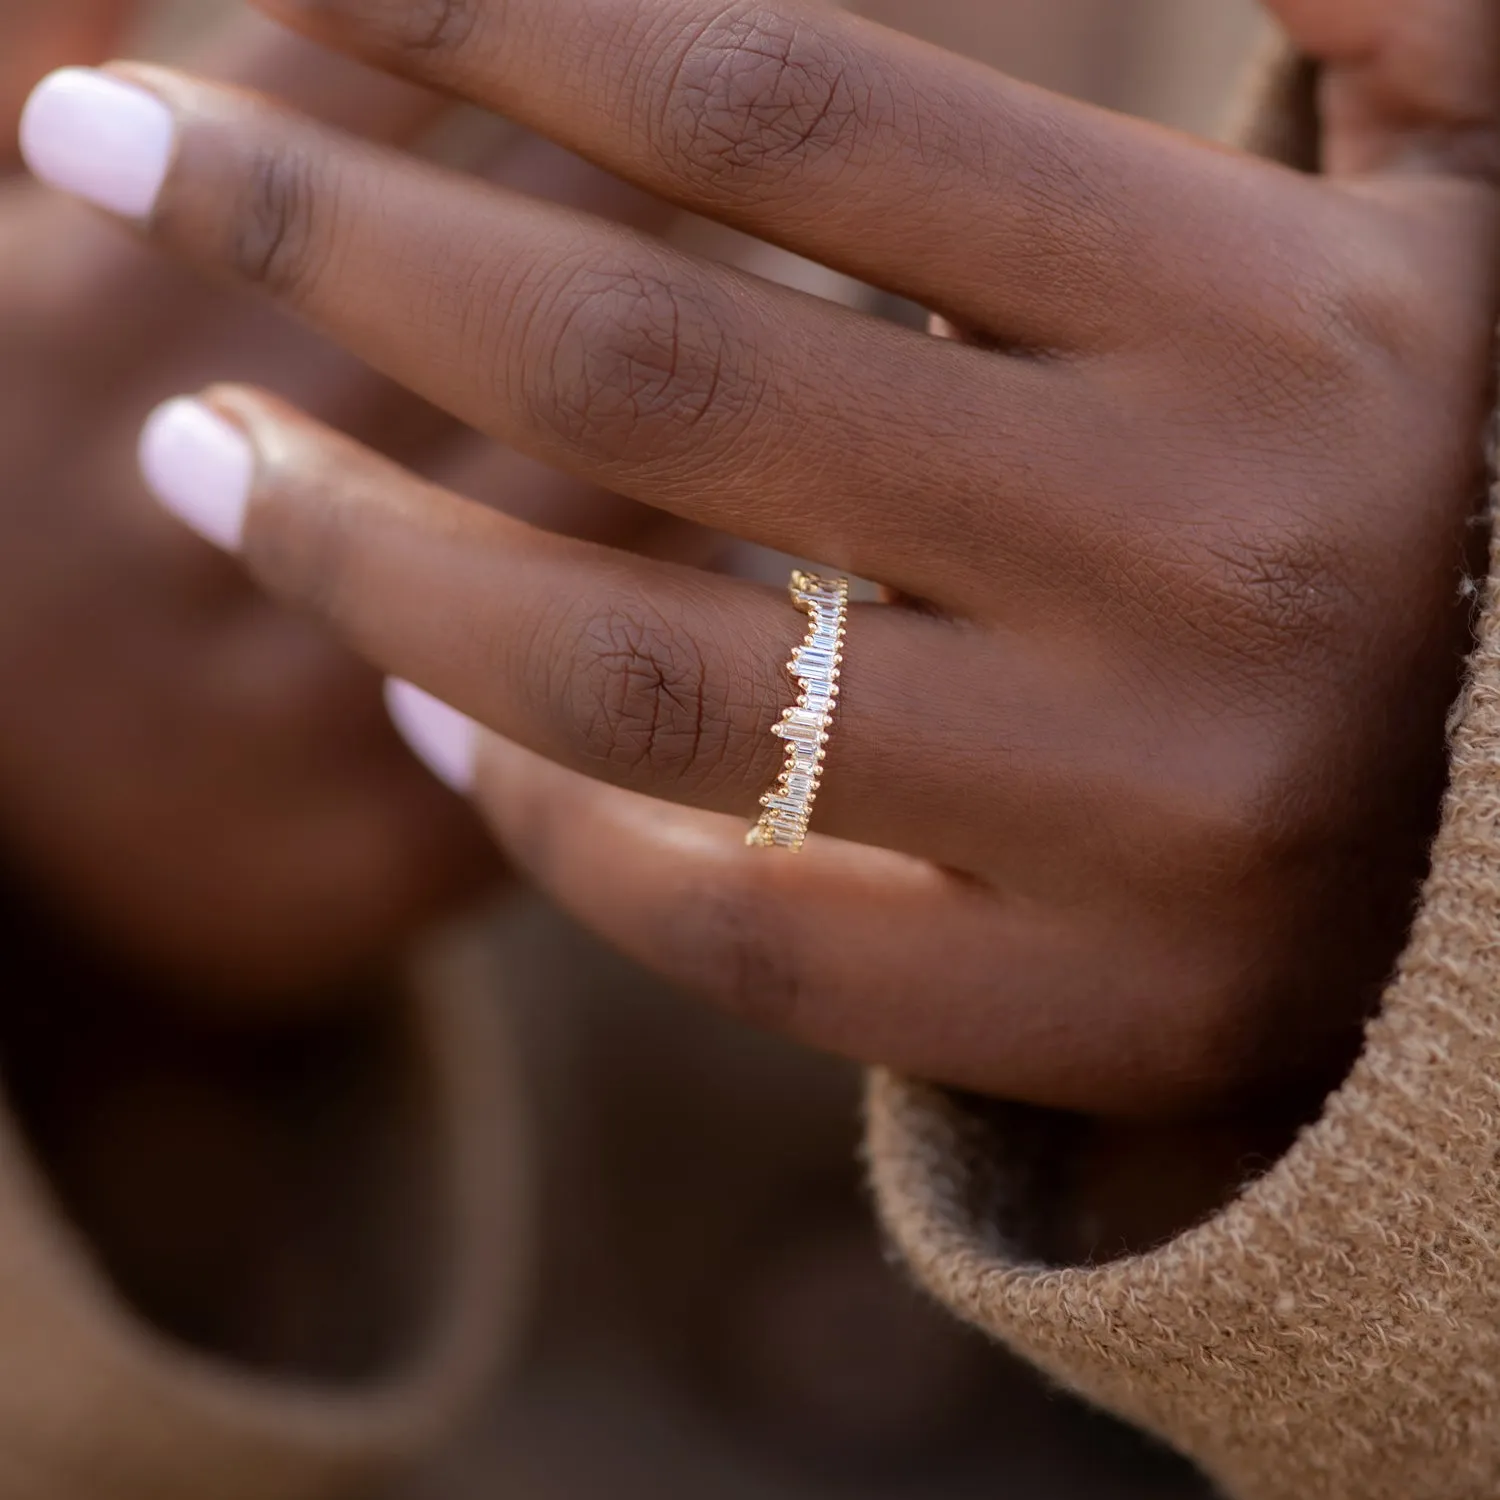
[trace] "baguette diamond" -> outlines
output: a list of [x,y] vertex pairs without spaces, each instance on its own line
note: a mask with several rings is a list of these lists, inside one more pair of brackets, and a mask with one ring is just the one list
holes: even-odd
[[772,732],[787,744],[787,761],[775,787],[762,798],[763,814],[747,836],[749,846],[800,850],[804,844],[821,779],[825,752],[836,707],[848,608],[848,579],[828,580],[796,570],[791,577],[790,591],[793,602],[810,617],[811,627],[786,667],[801,691],[796,706],[787,709]]

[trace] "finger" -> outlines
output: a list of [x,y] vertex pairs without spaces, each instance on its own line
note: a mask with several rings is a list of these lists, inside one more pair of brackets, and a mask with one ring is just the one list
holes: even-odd
[[586,926],[641,964],[737,1017],[818,1049],[983,1094],[1053,1107],[1126,1114],[1147,1108],[1191,1108],[1222,1084],[1203,1059],[1237,1050],[1195,1032],[1181,991],[1196,976],[1179,940],[1180,969],[1163,970],[1159,945],[1139,920],[1123,930],[1096,915],[1077,923],[907,857],[830,840],[813,840],[800,856],[758,856],[744,848],[739,823],[677,808],[582,777],[488,733],[466,736],[444,707],[400,684],[389,694],[397,724],[425,760],[466,788],[513,862]]
[[[252,573],[276,598],[325,617],[354,649],[386,671],[419,682],[478,721],[562,764],[621,786],[752,820],[790,748],[771,732],[797,693],[785,667],[808,622],[780,591],[548,535],[423,484],[365,449],[251,392],[220,390],[211,405],[172,402],[147,427],[142,465],[159,497],[208,537],[241,551]],[[941,620],[879,605],[855,608],[849,629],[858,647],[846,668],[826,783],[817,804],[818,828],[955,862],[975,859],[980,838],[965,790],[949,788],[948,761],[972,758],[961,749],[972,712],[965,681],[933,669],[955,630]],[[1021,688],[991,671],[996,702]]]
[[[344,376],[337,390],[309,399],[291,387],[286,369],[266,375],[217,367],[179,378],[173,390],[189,389],[215,380],[249,384],[272,383],[278,394],[443,487],[554,532],[636,550],[649,550],[652,537],[670,530],[679,534],[692,530],[669,516],[572,477],[489,439],[361,364],[343,358]],[[524,135],[500,143],[486,174],[493,181],[651,232],[668,229],[681,214],[661,200],[653,199],[539,137]]]
[[1088,345],[1149,318],[1181,319],[1186,286],[1203,285],[1204,265],[1232,267],[1224,209],[1247,188],[1226,182],[1228,160],[1187,140],[1020,84],[980,65],[829,6],[791,0],[725,6],[721,0],[463,0],[416,7],[393,0],[260,0],[266,9],[310,34],[498,110],[657,193],[1017,343],[1046,349]]
[[1271,6],[1302,50],[1322,62],[1326,168],[1337,174],[1416,170],[1500,180],[1500,10],[1486,0],[1305,0],[1272,0]]
[[[1085,492],[1065,471],[1079,426],[1101,434],[1109,427],[1103,395],[1091,403],[1077,373],[1059,362],[1016,360],[949,345],[689,256],[600,223],[388,154],[224,91],[151,70],[151,94],[101,75],[79,98],[51,85],[37,94],[31,160],[41,174],[130,217],[149,218],[155,239],[198,263],[263,285],[355,354],[464,421],[574,475],[687,518],[805,556],[817,557],[950,606],[996,595],[991,558],[1015,561],[1032,582],[1053,586],[1058,529],[1071,529],[1063,496]],[[60,153],[57,141],[100,139],[99,117],[128,120],[119,160]],[[996,529],[992,552],[954,537],[954,509]],[[949,509],[916,503],[922,495],[945,495]]]

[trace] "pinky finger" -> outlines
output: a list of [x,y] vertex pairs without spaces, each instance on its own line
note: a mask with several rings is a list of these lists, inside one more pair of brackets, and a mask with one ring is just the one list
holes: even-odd
[[1157,1097],[1171,1039],[1163,1027],[1140,1028],[1141,1010],[1120,1003],[1117,983],[1101,987],[1090,977],[1099,957],[1056,924],[1010,909],[994,892],[908,856],[818,837],[798,856],[746,850],[741,820],[667,804],[572,772],[486,731],[415,688],[394,682],[388,694],[394,717],[409,743],[454,788],[471,796],[513,863],[585,926],[646,968],[752,1025],[837,1055],[984,1094],[1055,1107],[1134,1112],[1147,1085]]

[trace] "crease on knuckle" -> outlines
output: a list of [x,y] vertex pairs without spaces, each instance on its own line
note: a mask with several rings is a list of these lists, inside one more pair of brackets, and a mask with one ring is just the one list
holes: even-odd
[[1246,655],[1259,664],[1289,664],[1325,647],[1331,635],[1342,629],[1354,602],[1347,567],[1332,539],[1319,529],[1291,518],[1231,532],[1207,544],[1205,553],[1209,566],[1207,589],[1209,607],[1217,617],[1219,635],[1229,634],[1239,655]]
[[715,713],[708,684],[708,665],[698,644],[646,599],[616,600],[587,614],[577,635],[577,650],[565,654],[571,721],[584,759],[630,781],[652,781],[662,777],[690,783],[723,755],[723,715]]
[[351,588],[350,575],[357,533],[353,518],[356,509],[342,502],[340,496],[325,489],[311,504],[306,494],[292,504],[290,496],[281,504],[274,492],[256,505],[260,513],[257,524],[246,533],[245,559],[258,579],[276,596],[335,623],[344,615]]
[[1320,657],[1358,608],[1358,548],[1340,544],[1339,530],[1287,502],[1252,518],[1231,514],[1208,514],[1219,504],[1232,511],[1240,509],[1237,492],[1219,497],[1212,482],[1200,486],[1200,511],[1187,521],[1173,512],[1133,534],[1110,565],[1110,577],[1131,596],[1153,639],[1165,628],[1178,634],[1200,688],[1240,695],[1256,683],[1280,696],[1287,687],[1301,682],[1301,666]]
[[804,963],[798,951],[798,926],[780,921],[773,902],[749,881],[726,876],[696,888],[668,906],[670,915],[663,937],[673,955],[672,970],[684,986],[705,996],[731,1017],[761,1030],[781,1034],[796,1034],[804,1008]]
[[758,5],[736,7],[696,30],[681,48],[661,96],[661,139],[673,165],[715,195],[741,199],[765,197],[800,179],[821,179],[840,172],[859,150],[876,107],[876,86],[832,40],[807,24]]
[[241,278],[283,300],[296,302],[308,293],[316,281],[319,269],[318,247],[322,206],[330,190],[309,153],[280,143],[255,152],[248,165],[240,199],[231,221],[228,255],[233,269]]
[[609,464],[658,463],[701,450],[705,434],[743,415],[743,388],[727,317],[706,298],[649,269],[590,267],[571,270],[553,296],[554,317],[531,319],[532,331],[551,325],[534,357],[533,406],[537,422],[567,449]]

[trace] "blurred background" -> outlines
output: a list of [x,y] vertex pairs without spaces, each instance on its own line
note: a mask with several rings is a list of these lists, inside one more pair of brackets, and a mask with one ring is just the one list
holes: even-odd
[[[988,60],[1010,72],[1045,86],[1195,131],[1214,129],[1229,88],[1259,21],[1253,0],[857,0],[849,8],[962,53]],[[162,0],[143,40],[148,47],[172,41],[212,23],[234,0]]]

